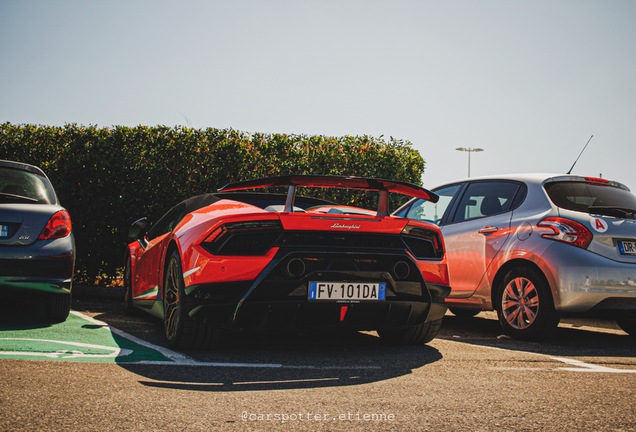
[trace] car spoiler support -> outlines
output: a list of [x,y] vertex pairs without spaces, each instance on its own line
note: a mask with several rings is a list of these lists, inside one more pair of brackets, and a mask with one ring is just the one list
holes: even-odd
[[388,216],[389,214],[389,194],[387,190],[381,190],[380,193],[379,197],[378,204],[377,216]]
[[295,185],[291,185],[288,190],[286,198],[285,206],[283,211],[286,212],[293,212],[296,193],[296,187]]

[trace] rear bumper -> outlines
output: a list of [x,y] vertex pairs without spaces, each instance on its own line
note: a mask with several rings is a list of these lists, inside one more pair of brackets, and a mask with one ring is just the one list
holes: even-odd
[[72,235],[64,238],[50,241],[38,241],[29,246],[6,246],[0,247],[0,289],[5,290],[44,292],[63,294],[70,294],[72,286],[72,279],[75,261],[75,250]]
[[[355,330],[373,330],[406,327],[443,318],[447,310],[445,299],[450,292],[450,287],[437,284],[428,284],[422,293],[421,285],[417,285],[419,293],[393,291],[395,287],[387,289],[390,293],[385,301],[308,301],[307,285],[266,284],[261,292],[250,290],[250,283],[243,283],[229,284],[208,284],[188,287],[185,302],[189,315],[194,319],[204,319],[212,321],[215,325],[227,328],[267,328],[326,327],[347,328]],[[412,289],[411,284],[402,285],[396,284],[398,288]]]
[[[438,284],[427,284],[413,259],[407,253],[394,251],[385,253],[292,251],[281,250],[255,280],[246,281],[201,284],[186,286],[185,291],[189,314],[194,319],[207,319],[221,327],[250,328],[277,327],[289,328],[304,327],[333,327],[357,330],[374,330],[406,327],[442,318],[446,311],[445,299],[450,292],[450,287]],[[384,283],[386,287],[386,299],[374,301],[356,300],[347,301],[309,300],[309,288],[311,281],[338,281],[362,283]],[[395,272],[396,263],[402,264],[404,272]],[[298,264],[298,269],[289,270],[292,264]]]
[[206,319],[221,327],[246,329],[263,328],[289,329],[302,328],[340,328],[354,330],[373,330],[402,328],[442,318],[447,310],[445,303],[402,302],[391,301],[360,303],[342,303],[312,302],[300,300],[273,302],[245,302],[234,320],[236,304],[217,304],[196,306],[190,310],[190,316],[195,319]]
[[588,251],[567,245],[556,245],[547,250],[543,257],[544,262],[550,263],[543,271],[552,278],[551,285],[554,291],[555,303],[557,310],[567,313],[580,313],[596,309],[613,310],[624,310],[626,306],[636,311],[636,264],[617,262]]
[[5,277],[0,277],[0,290],[5,291],[9,291],[19,293],[50,293],[62,295],[70,295],[72,288],[72,279],[27,278]]

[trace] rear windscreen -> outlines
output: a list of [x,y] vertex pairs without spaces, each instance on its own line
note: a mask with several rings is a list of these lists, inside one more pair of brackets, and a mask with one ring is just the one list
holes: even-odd
[[0,203],[15,202],[29,202],[43,204],[52,204],[56,202],[55,195],[47,179],[30,172],[12,168],[4,167],[0,167]]
[[545,185],[546,191],[552,202],[559,207],[570,210],[590,213],[590,207],[595,208],[616,208],[636,210],[636,198],[630,191],[613,186],[595,183],[577,182],[556,182]]

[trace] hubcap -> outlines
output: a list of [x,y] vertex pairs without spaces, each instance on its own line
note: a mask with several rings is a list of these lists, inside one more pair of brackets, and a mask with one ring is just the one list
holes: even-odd
[[539,295],[535,286],[529,279],[522,277],[516,277],[509,282],[505,288],[502,297],[502,310],[503,316],[507,323],[512,327],[519,330],[523,330],[529,328],[535,321],[539,311]]
[[176,259],[170,261],[167,271],[164,298],[164,312],[165,332],[168,339],[172,340],[176,335],[180,319],[180,300],[179,293],[180,281],[179,277],[180,273],[179,269],[179,265]]

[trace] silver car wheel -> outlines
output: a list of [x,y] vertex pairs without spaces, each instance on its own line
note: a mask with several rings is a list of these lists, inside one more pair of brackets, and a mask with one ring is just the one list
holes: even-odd
[[533,282],[527,278],[519,276],[509,281],[504,290],[502,297],[502,312],[505,320],[513,329],[524,330],[531,326],[535,321],[538,315],[540,306],[539,297],[539,293]]

